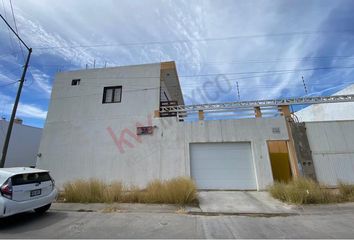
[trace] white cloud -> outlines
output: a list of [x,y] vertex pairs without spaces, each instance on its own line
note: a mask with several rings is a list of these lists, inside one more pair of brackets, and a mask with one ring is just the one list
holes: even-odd
[[41,109],[41,108],[35,105],[31,104],[19,104],[17,115],[20,117],[26,117],[40,119],[46,119],[47,113],[48,112]]
[[[44,120],[46,118],[47,112],[40,107],[34,104],[29,104],[20,102],[18,106],[16,117],[17,116],[21,118],[29,118],[40,119]],[[2,114],[7,113],[11,114],[13,106],[14,98],[9,97],[11,96],[5,95],[0,93],[0,105],[2,106],[1,111]]]
[[[135,64],[168,60],[175,60],[176,62],[184,95],[190,96],[197,93],[197,87],[201,88],[206,81],[215,81],[214,77],[183,78],[183,75],[242,72],[256,72],[317,67],[312,61],[271,61],[271,59],[299,59],[310,56],[326,55],[328,47],[339,50],[332,55],[345,55],[353,42],[338,35],[340,41],[335,42],[326,35],[316,34],[292,34],[281,36],[273,36],[279,33],[334,30],[326,25],[331,21],[337,7],[345,5],[339,1],[310,1],[297,1],[293,5],[286,1],[233,1],[229,0],[219,1],[196,0],[192,1],[182,0],[178,1],[166,0],[134,1],[78,1],[64,0],[58,1],[40,0],[14,1],[16,18],[21,36],[33,47],[44,46],[55,47],[46,49],[34,48],[31,70],[35,80],[30,90],[41,91],[48,99],[50,92],[51,79],[55,68],[64,64],[81,68],[95,59],[98,67],[108,61],[108,66]],[[238,81],[240,88],[241,100],[288,97],[304,94],[301,82],[302,73],[311,85],[325,80],[349,78],[353,71],[348,69],[340,74],[334,73],[326,74],[331,78],[318,77],[317,72],[313,71],[277,74],[259,74],[227,75],[233,85]],[[217,101],[231,101],[236,99],[236,88],[226,94]],[[134,43],[149,42],[167,42],[176,40],[181,42],[170,44],[133,45]],[[197,39],[224,38],[231,36],[244,36],[238,38],[216,41],[193,41]],[[70,48],[70,46],[87,46],[107,43],[105,47],[92,47]],[[309,90],[320,93],[321,89],[309,86]],[[350,63],[350,60],[342,59],[339,64],[344,65]],[[207,91],[211,94],[219,89],[210,87]],[[340,26],[346,21],[342,20],[333,26]],[[194,96],[200,101],[206,101],[200,96]],[[53,66],[47,66],[49,60]],[[207,65],[203,62],[214,62]],[[327,46],[328,41],[333,44]]]
[[49,97],[51,92],[52,87],[50,81],[50,76],[37,69],[33,68],[35,69],[30,69],[30,73],[31,73],[33,78],[35,82],[35,86],[39,88],[46,96],[47,97]]
[[0,73],[0,83],[3,84],[5,84],[13,81],[15,81],[6,75],[1,73]]

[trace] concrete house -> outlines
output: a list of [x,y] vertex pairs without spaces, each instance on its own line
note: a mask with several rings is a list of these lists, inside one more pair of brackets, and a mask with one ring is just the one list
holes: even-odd
[[[20,119],[15,119],[9,145],[7,157],[5,163],[5,167],[28,167],[35,166],[36,164],[38,150],[43,129],[25,125]],[[8,126],[8,122],[4,120],[0,120],[0,146],[2,150]]]
[[[296,112],[296,115],[300,121],[310,122],[319,121],[335,121],[350,120],[354,120],[354,102],[347,102],[343,103],[323,104],[312,105]],[[332,95],[335,95],[333,96],[354,94],[354,84],[353,84],[341,90]]]
[[[261,111],[261,107],[251,107],[249,118],[206,120],[205,114],[221,113],[213,110],[207,112],[197,105],[177,111],[167,110],[173,107],[177,109],[184,104],[176,67],[174,61],[162,63],[75,71],[58,73],[54,83],[50,104],[37,159],[37,166],[51,171],[59,186],[70,180],[96,178],[105,181],[119,180],[125,184],[143,187],[150,181],[156,179],[165,180],[180,176],[189,176],[194,179],[199,189],[258,190],[265,189],[276,180],[288,181],[292,176],[304,175],[316,178],[314,163],[306,134],[306,128],[302,125],[290,124],[291,119],[289,106],[267,106]],[[190,121],[185,117],[193,114],[197,116],[196,121]],[[226,104],[224,110],[237,113]],[[318,161],[317,170],[322,168],[322,161]],[[243,112],[248,109],[242,107],[238,111]],[[332,167],[335,177],[337,169]],[[269,115],[270,110],[276,111]]]

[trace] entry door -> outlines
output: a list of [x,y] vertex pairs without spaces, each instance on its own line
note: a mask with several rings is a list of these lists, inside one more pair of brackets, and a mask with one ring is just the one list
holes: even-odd
[[190,144],[191,175],[197,185],[198,189],[243,190],[256,190],[256,180],[251,150],[251,144],[247,142],[241,142],[239,143],[196,143]]

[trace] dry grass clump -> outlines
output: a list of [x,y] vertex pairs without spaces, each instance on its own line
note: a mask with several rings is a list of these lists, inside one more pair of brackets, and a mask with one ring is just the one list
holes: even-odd
[[122,197],[123,191],[123,184],[120,182],[114,181],[116,182],[113,182],[109,185],[105,185],[103,191],[103,202],[110,203],[114,202],[118,202]]
[[64,185],[64,195],[65,201],[70,202],[91,203],[96,203],[102,201],[103,197],[103,190],[105,186],[105,184],[104,183],[100,181],[95,179],[91,179],[90,181],[79,180],[72,182],[70,182]]
[[197,192],[195,184],[190,178],[184,177],[181,177],[165,181],[156,180],[149,183],[145,189],[141,189],[135,186],[129,187],[124,187],[122,183],[118,182],[112,182],[110,185],[98,180],[94,179],[86,181],[82,180],[78,180],[71,182],[65,184],[63,195],[66,202],[91,203],[110,203],[114,202],[137,203],[159,203],[183,205],[197,202]]
[[272,185],[269,189],[270,194],[275,198],[280,200],[284,202],[295,204],[317,204],[332,203],[339,202],[340,198],[335,194],[324,188],[312,179],[306,178],[297,178],[287,183],[276,182],[273,186]]
[[354,185],[348,184],[341,182],[339,182],[338,186],[339,192],[341,196],[343,201],[347,201],[354,202]]
[[287,203],[296,204],[324,204],[329,203],[350,202],[354,202],[354,185],[339,182],[338,187],[338,191],[331,191],[324,186],[322,186],[318,183],[311,179],[299,177],[299,178],[294,179],[288,183],[277,182],[272,186],[269,189],[270,194],[275,198]]
[[118,201],[116,202],[133,203],[142,203],[143,190],[136,186],[133,186],[129,187],[125,187],[124,190],[124,194],[123,194],[121,199]]
[[118,201],[121,197],[123,190],[123,185],[119,182],[113,182],[109,185],[99,180],[95,179],[91,179],[87,181],[82,180],[78,180],[71,182],[66,183],[64,186],[63,198],[64,198],[66,202],[87,203],[96,203],[105,202],[109,203]]
[[142,201],[146,203],[158,203],[177,204],[181,205],[195,202],[197,199],[197,192],[195,184],[190,178],[182,177],[177,178],[162,182],[157,180],[149,183],[144,193]]

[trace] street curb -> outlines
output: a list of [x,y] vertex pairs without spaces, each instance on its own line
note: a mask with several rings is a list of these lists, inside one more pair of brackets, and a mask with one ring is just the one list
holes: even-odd
[[100,203],[85,204],[79,203],[54,203],[51,208],[51,211],[65,212],[98,212],[111,213],[115,212],[118,213],[140,213],[138,212],[145,213],[185,213],[189,210],[195,210],[195,207],[191,206],[184,206],[184,207],[176,205],[168,204],[142,204],[136,203],[132,204],[122,203],[104,204]]
[[263,217],[267,218],[274,217],[282,217],[297,216],[301,214],[297,213],[285,213],[283,212],[275,213],[249,212],[197,212],[191,211],[187,213],[191,215],[210,216],[238,216],[257,217]]

